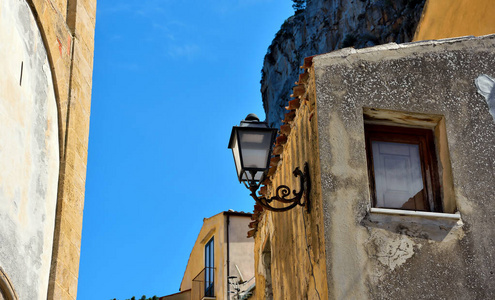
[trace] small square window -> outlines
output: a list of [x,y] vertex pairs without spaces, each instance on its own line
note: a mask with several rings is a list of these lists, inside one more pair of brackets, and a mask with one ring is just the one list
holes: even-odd
[[373,207],[435,212],[442,212],[442,204],[439,187],[436,152],[433,131],[428,129],[393,126],[365,124],[366,147]]

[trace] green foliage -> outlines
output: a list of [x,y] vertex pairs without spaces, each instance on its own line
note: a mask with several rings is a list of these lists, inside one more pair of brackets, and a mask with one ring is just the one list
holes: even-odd
[[293,4],[292,7],[296,13],[303,11],[306,7],[306,0],[292,0]]

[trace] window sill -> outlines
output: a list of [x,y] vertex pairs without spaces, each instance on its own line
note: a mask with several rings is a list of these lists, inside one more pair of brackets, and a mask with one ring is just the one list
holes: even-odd
[[360,224],[371,230],[375,229],[387,231],[412,237],[432,240],[437,241],[444,241],[450,237],[457,238],[462,231],[463,223],[459,213],[453,214],[404,210],[396,209],[372,208],[362,220]]
[[426,212],[422,211],[415,211],[395,209],[375,208],[370,208],[370,213],[375,214],[397,215],[404,216],[410,216],[428,218],[439,219],[460,220],[461,218],[460,213],[456,213],[452,214],[448,213]]

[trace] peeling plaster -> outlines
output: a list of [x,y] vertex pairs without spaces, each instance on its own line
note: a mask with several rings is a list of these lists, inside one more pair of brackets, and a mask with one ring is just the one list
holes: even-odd
[[381,263],[392,271],[403,264],[414,255],[416,249],[421,249],[422,245],[418,243],[418,244],[408,237],[404,235],[396,235],[383,230],[378,231],[374,231],[369,240],[366,246],[369,255],[376,258]]
[[494,86],[495,84],[495,80],[491,77],[487,75],[480,75],[479,77],[475,79],[475,83],[477,87],[478,91],[478,93],[484,97],[485,97],[487,103],[489,108],[490,113],[495,121],[495,90]]

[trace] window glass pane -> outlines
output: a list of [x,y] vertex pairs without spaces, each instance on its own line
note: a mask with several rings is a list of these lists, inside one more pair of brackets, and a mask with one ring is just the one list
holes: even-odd
[[205,296],[214,296],[214,240],[212,237],[205,246],[205,281]]
[[426,210],[425,201],[425,196],[419,149],[419,145],[415,144],[396,143],[392,142],[372,141],[372,150],[377,207],[392,208],[398,208],[416,210]]

